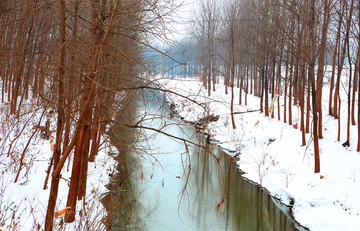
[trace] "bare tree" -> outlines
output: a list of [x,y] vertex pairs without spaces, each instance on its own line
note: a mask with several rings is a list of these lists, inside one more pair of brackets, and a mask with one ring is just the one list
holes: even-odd
[[219,9],[219,5],[217,1],[213,0],[205,0],[200,2],[200,12],[198,13],[197,20],[194,24],[193,34],[194,34],[197,40],[202,53],[202,57],[201,58],[203,66],[204,75],[203,76],[203,82],[208,91],[208,95],[211,96],[211,87],[215,88],[216,77],[215,76],[215,69],[216,59],[215,42],[217,29],[219,22],[219,15],[218,13]]

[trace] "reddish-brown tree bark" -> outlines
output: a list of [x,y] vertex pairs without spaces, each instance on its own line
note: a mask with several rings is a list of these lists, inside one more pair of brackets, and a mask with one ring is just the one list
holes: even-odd
[[322,89],[323,85],[324,67],[325,57],[326,47],[326,43],[328,27],[330,19],[330,4],[329,0],[324,0],[324,11],[322,28],[320,44],[320,48],[319,61],[317,73],[316,88],[316,110],[318,113],[318,135],[319,139],[323,139],[322,130]]
[[358,44],[357,57],[356,55],[355,65],[355,69],[354,73],[352,93],[351,108],[351,123],[352,125],[356,125],[355,114],[355,106],[356,90],[357,86],[356,86],[358,79],[358,73],[359,69],[358,66],[360,55],[360,41]]
[[[55,170],[58,166],[60,159],[63,129],[64,125],[64,108],[65,104],[64,87],[65,72],[66,68],[65,66],[66,46],[66,33],[65,35],[66,27],[66,5],[65,0],[59,0],[61,8],[60,7],[61,22],[60,31],[61,31],[60,54],[59,73],[58,86],[58,107],[57,109],[58,117],[56,135],[55,149],[53,155],[53,161]],[[59,184],[59,176],[52,176],[49,200],[46,214],[45,225],[45,230],[50,231],[53,229],[53,225],[54,215],[57,197]]]
[[[346,19],[346,28],[345,37],[343,41],[342,51],[341,52],[340,63],[338,67],[337,77],[335,86],[334,99],[334,118],[336,118],[337,119],[339,117],[337,108],[339,103],[341,103],[337,101],[339,100],[340,80],[343,67],[346,54],[346,52],[347,44],[350,32],[350,25],[352,20],[352,16],[354,5],[354,0],[352,0],[350,4],[350,9],[348,13],[349,14],[347,18]],[[345,4],[347,4],[347,2],[343,2],[344,7],[345,9]],[[340,125],[339,128],[340,130]]]
[[340,36],[342,21],[342,13],[340,13],[339,18],[340,16],[337,30],[337,34],[335,43],[334,52],[332,59],[332,72],[330,82],[329,102],[329,115],[333,115],[333,109],[332,105],[333,99],[333,91],[334,85],[335,79],[334,81],[335,75],[335,71],[337,66],[336,64],[338,53],[338,49],[340,42]]

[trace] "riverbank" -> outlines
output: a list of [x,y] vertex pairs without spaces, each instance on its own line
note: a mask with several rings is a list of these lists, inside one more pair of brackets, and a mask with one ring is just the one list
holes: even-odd
[[[46,185],[45,182],[52,154],[52,148],[56,127],[56,116],[52,111],[48,110],[44,112],[42,107],[38,107],[35,100],[28,99],[23,105],[21,112],[22,116],[17,118],[9,113],[10,108],[4,104],[0,104],[0,135],[0,143],[1,147],[0,160],[0,230],[43,230],[50,189],[51,179],[51,174]],[[102,220],[107,214],[106,210],[101,202],[102,195],[109,190],[105,186],[110,182],[110,175],[115,173],[116,161],[108,154],[117,150],[105,141],[101,147],[95,162],[89,162],[88,171],[86,199],[77,203],[77,219],[72,223],[63,223],[63,216],[56,218],[54,222],[54,230],[105,230],[105,226]],[[71,174],[71,165],[73,157],[71,155],[66,162],[62,172],[55,212],[66,208],[68,185]],[[36,130],[41,120],[40,126],[44,125],[46,120],[49,120],[49,132],[46,136],[41,130]]]
[[[324,139],[320,140],[320,154],[321,170],[320,174],[314,174],[314,163],[312,138],[310,134],[306,134],[306,146],[301,146],[301,131],[294,126],[277,120],[277,114],[271,119],[258,112],[260,100],[252,95],[247,95],[247,105],[245,105],[245,94],[241,95],[243,104],[239,106],[239,96],[238,89],[235,90],[234,100],[235,124],[237,129],[233,129],[230,114],[231,92],[224,94],[225,86],[221,83],[216,85],[216,91],[208,98],[207,91],[196,78],[190,79],[157,79],[158,83],[166,89],[179,93],[199,102],[201,106],[193,103],[178,95],[166,94],[168,101],[174,104],[174,108],[181,117],[188,121],[196,121],[209,115],[220,115],[219,119],[210,123],[205,130],[221,147],[232,152],[238,158],[237,165],[244,172],[243,176],[265,188],[275,197],[285,204],[293,206],[293,216],[301,225],[312,230],[357,230],[360,225],[360,202],[358,198],[360,191],[360,155],[356,152],[357,130],[356,126],[351,127],[352,138],[350,140],[351,147],[343,148],[342,143],[337,141],[337,121],[324,112],[323,120],[324,132]],[[347,107],[342,107],[341,115],[343,121],[341,126],[342,138],[346,140],[346,123]],[[301,109],[297,106],[293,106],[293,124],[298,124]],[[323,95],[323,105],[328,102],[328,97]],[[345,92],[341,92],[341,99],[346,99]],[[280,106],[281,118],[283,117],[283,107]],[[328,87],[324,86],[324,93],[329,92]],[[281,106],[283,101],[282,95],[280,97]],[[278,111],[276,103],[274,111]]]

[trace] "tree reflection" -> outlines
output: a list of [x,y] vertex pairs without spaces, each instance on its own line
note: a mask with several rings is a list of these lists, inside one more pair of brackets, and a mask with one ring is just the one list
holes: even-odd
[[192,204],[192,209],[188,209],[193,221],[197,223],[197,230],[218,230],[214,228],[220,224],[225,230],[297,230],[294,223],[290,221],[286,214],[275,205],[268,193],[257,186],[241,178],[240,173],[236,166],[232,157],[222,152],[215,145],[209,145],[209,149],[216,155],[216,159],[205,150],[200,148],[193,148],[191,159],[191,170],[190,179],[187,186],[187,195],[193,195],[186,197],[192,201],[187,204]]
[[[268,194],[257,186],[241,178],[240,173],[236,166],[232,157],[224,153],[215,145],[206,143],[204,136],[194,130],[175,123],[163,115],[164,111],[163,98],[159,97],[157,103],[155,94],[148,92],[139,102],[143,103],[132,113],[143,115],[143,124],[157,128],[161,127],[162,131],[185,140],[190,140],[194,143],[198,142],[199,146],[190,145],[186,142],[175,139],[155,131],[145,131],[141,129],[135,132],[119,125],[113,127],[110,132],[111,141],[118,149],[118,171],[108,188],[112,191],[104,199],[109,216],[106,222],[110,230],[254,230],[297,230],[292,220],[282,211],[277,207]],[[129,118],[119,118],[123,121],[137,116],[129,116]]]
[[112,178],[112,182],[108,186],[111,191],[104,197],[103,202],[107,210],[108,214],[107,220],[105,222],[109,230],[144,230],[145,226],[143,221],[139,214],[139,204],[137,196],[138,194],[136,186],[137,182],[133,182],[131,176],[136,168],[136,165],[134,165],[137,161],[129,155],[125,154],[119,155],[119,163],[117,167],[118,173]]
[[[112,145],[116,148],[116,152],[112,153],[113,157],[117,160],[118,164],[116,168],[116,173],[112,176],[111,181],[106,187],[109,189],[109,193],[105,194],[102,201],[107,211],[108,215],[104,222],[106,225],[108,230],[126,230],[145,230],[145,225],[142,218],[139,216],[140,206],[138,199],[138,191],[136,175],[141,163],[132,154],[137,137],[132,129],[118,124],[111,127],[108,133]],[[120,113],[121,117],[117,119],[125,123],[129,123],[133,120],[134,116],[135,101],[130,99],[124,103],[123,111],[127,113]]]

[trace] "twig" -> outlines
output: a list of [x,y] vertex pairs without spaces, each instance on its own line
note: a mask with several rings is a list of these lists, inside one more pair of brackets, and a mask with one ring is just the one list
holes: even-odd
[[238,114],[242,114],[254,112],[260,111],[260,109],[255,109],[257,110],[250,110],[242,112],[235,112],[233,113],[234,115]]

